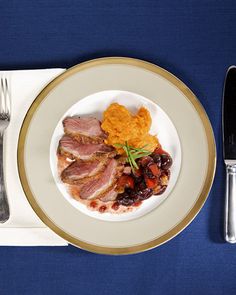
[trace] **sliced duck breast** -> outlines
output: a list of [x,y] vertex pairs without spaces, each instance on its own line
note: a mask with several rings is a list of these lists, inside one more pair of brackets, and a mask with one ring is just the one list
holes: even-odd
[[82,143],[78,141],[70,136],[66,135],[64,135],[61,139],[59,143],[59,149],[58,147],[59,154],[65,154],[73,158],[79,158],[84,160],[88,160],[93,158],[94,156],[99,155],[97,156],[104,154],[113,154],[114,156],[114,151],[113,147],[100,143],[101,144],[83,143]]
[[117,174],[117,168],[118,162],[114,159],[110,159],[107,164],[106,168],[105,169],[102,173],[100,173],[99,177],[95,177],[91,179],[83,185],[80,189],[80,197],[83,199],[92,199],[96,198],[101,194],[105,192],[113,183]]
[[112,187],[109,189],[101,195],[100,195],[99,199],[104,202],[114,201],[116,198],[118,194],[118,191],[117,193],[114,187]]
[[79,135],[90,137],[92,138],[97,137],[102,138],[106,138],[106,134],[105,133],[101,128],[101,122],[95,118],[91,117],[82,117],[75,116],[71,117],[66,117],[63,121],[63,125],[65,133],[69,134],[74,136]]
[[70,165],[62,172],[61,177],[62,181],[69,184],[74,184],[79,180],[83,179],[86,177],[90,177],[94,175],[100,171],[103,168],[105,160],[104,161],[100,161],[96,159],[92,161],[87,161],[79,160],[74,162]]

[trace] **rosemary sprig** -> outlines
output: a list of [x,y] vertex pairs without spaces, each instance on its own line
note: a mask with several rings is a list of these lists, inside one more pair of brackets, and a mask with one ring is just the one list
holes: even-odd
[[151,153],[150,151],[143,149],[148,145],[146,145],[141,148],[136,148],[129,146],[127,142],[124,143],[126,144],[115,144],[116,148],[117,147],[123,148],[127,156],[127,158],[126,160],[130,165],[133,173],[135,173],[135,169],[137,169],[139,168],[135,160],[142,157],[150,155]]

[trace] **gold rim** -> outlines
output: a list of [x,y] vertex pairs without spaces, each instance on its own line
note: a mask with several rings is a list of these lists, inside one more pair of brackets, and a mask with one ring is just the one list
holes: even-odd
[[[103,254],[129,254],[141,252],[154,248],[166,242],[177,235],[179,233],[191,222],[201,209],[205,202],[212,185],[214,177],[216,164],[216,152],[214,136],[210,122],[204,109],[196,97],[184,83],[167,71],[155,65],[148,62],[132,58],[116,57],[110,57],[106,58],[102,58],[89,61],[76,65],[60,75],[47,85],[36,98],[29,109],[24,119],[20,132],[18,144],[17,158],[19,174],[22,186],[26,196],[30,204],[35,212],[43,222],[57,234],[70,243],[80,248],[93,252]],[[29,125],[34,114],[40,104],[46,97],[51,90],[59,84],[59,83],[75,73],[92,67],[107,64],[126,64],[146,69],[163,77],[176,86],[186,97],[192,104],[197,112],[204,126],[208,144],[208,155],[209,159],[207,172],[204,184],[201,192],[194,206],[184,218],[181,222],[165,234],[156,239],[146,243],[130,247],[118,248],[104,247],[90,244],[82,241],[68,234],[54,224],[38,205],[30,189],[26,175],[24,163],[24,151],[25,141]]]

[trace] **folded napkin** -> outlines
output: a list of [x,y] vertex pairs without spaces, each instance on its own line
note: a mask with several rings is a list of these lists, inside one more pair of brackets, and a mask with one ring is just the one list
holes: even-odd
[[4,245],[8,246],[12,245],[17,246],[60,246],[67,245],[66,241],[61,238],[43,224],[32,209],[27,200],[22,189],[18,173],[17,164],[17,147],[19,132],[25,115],[32,102],[45,85],[65,70],[63,69],[46,69],[44,70],[5,71],[0,71],[0,76],[4,75],[9,78],[10,83],[12,106],[12,112],[10,124],[6,131],[5,144],[5,172],[10,209],[10,219],[5,223],[0,225],[0,245]]

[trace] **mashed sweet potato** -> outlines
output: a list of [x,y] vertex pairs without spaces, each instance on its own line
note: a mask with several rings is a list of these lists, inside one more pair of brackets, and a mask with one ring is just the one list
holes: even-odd
[[103,121],[101,126],[104,131],[108,133],[108,137],[105,141],[105,143],[114,146],[120,154],[124,152],[123,149],[116,147],[115,144],[125,144],[127,141],[129,145],[133,147],[140,148],[146,145],[145,149],[152,151],[159,145],[157,137],[149,134],[149,130],[151,125],[151,117],[149,112],[146,108],[142,107],[139,109],[136,115],[131,114],[125,107],[117,103],[112,103],[103,114]]

